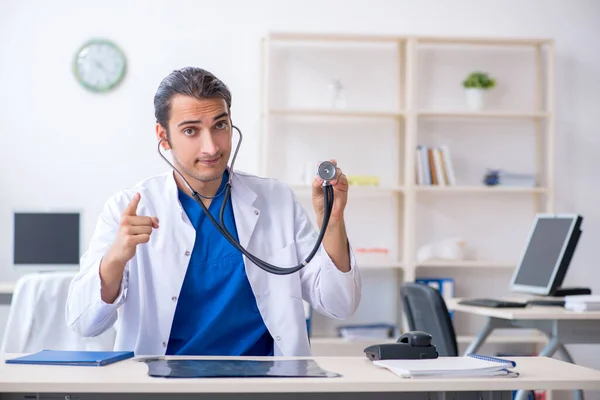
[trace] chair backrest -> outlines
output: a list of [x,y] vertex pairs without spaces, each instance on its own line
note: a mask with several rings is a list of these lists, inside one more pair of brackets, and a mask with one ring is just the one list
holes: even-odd
[[113,350],[116,333],[116,329],[112,328],[97,337],[82,337],[68,327],[65,318],[65,309],[69,286],[76,272],[44,272],[28,274],[19,279],[16,283],[4,336],[0,349],[0,353],[28,353],[40,351],[45,349],[56,350]]
[[417,330],[426,332],[432,335],[432,341],[436,348],[440,356],[458,356],[458,347],[454,327],[444,300],[439,291],[425,284],[407,282],[402,284],[400,290],[404,312],[405,312],[410,330]]

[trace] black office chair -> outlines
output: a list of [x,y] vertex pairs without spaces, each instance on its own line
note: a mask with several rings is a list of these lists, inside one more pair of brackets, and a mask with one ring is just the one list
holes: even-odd
[[432,335],[432,342],[435,346],[440,356],[458,356],[458,348],[456,336],[453,324],[451,320],[444,300],[439,291],[425,284],[407,282],[401,285],[400,291],[404,312],[406,313],[409,329],[427,332]]

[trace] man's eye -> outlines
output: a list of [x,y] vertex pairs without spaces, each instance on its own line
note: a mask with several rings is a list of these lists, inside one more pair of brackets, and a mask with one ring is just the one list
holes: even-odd
[[193,135],[195,132],[196,131],[192,128],[186,128],[183,132],[184,135]]
[[226,129],[228,125],[226,121],[221,121],[217,123],[216,128],[219,129]]

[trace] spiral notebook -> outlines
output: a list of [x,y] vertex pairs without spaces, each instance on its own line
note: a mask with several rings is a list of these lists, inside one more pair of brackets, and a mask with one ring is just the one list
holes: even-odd
[[455,357],[442,357],[435,359],[401,360],[381,360],[373,361],[374,365],[387,369],[404,378],[435,377],[435,378],[456,377],[480,377],[503,376],[517,377],[518,373],[511,369],[517,366],[515,362],[507,359],[485,356],[474,354],[469,354],[465,356]]

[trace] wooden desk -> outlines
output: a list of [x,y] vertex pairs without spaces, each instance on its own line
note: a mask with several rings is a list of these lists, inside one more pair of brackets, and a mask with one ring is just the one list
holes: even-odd
[[12,296],[14,291],[15,283],[11,282],[0,282],[0,305],[9,305],[11,304]]
[[[558,306],[529,306],[525,308],[496,308],[460,305],[460,298],[447,300],[447,308],[456,311],[479,315],[487,317],[487,322],[465,351],[465,354],[476,353],[494,329],[503,328],[520,328],[537,329],[548,337],[548,342],[537,356],[551,357],[558,351],[567,362],[574,363],[572,358],[564,346],[568,344],[600,344],[600,311],[580,312],[570,311]],[[581,400],[583,394],[579,391],[575,400]],[[515,400],[522,400],[524,393],[520,393]],[[515,299],[520,302],[524,299]]]
[[[111,398],[176,398],[204,396],[208,398],[232,398],[236,397],[268,399],[286,397],[320,399],[324,398],[355,399],[361,394],[371,399],[398,398],[398,393],[402,391],[402,399],[419,400],[440,397],[445,393],[458,394],[465,399],[509,400],[513,390],[522,389],[570,390],[579,389],[600,390],[600,371],[579,366],[550,358],[526,357],[513,358],[517,363],[515,370],[521,374],[516,378],[499,377],[483,378],[432,378],[404,379],[387,370],[375,366],[364,357],[337,357],[315,358],[316,362],[324,369],[342,374],[337,378],[244,378],[176,379],[154,378],[147,375],[147,366],[138,360],[132,359],[102,367],[50,366],[4,364],[4,359],[19,356],[10,354],[2,358],[0,366],[0,398],[21,398],[25,395],[38,395],[52,393],[58,398],[103,398],[110,394]],[[287,359],[281,356],[270,359]],[[247,356],[238,359],[253,359]]]

